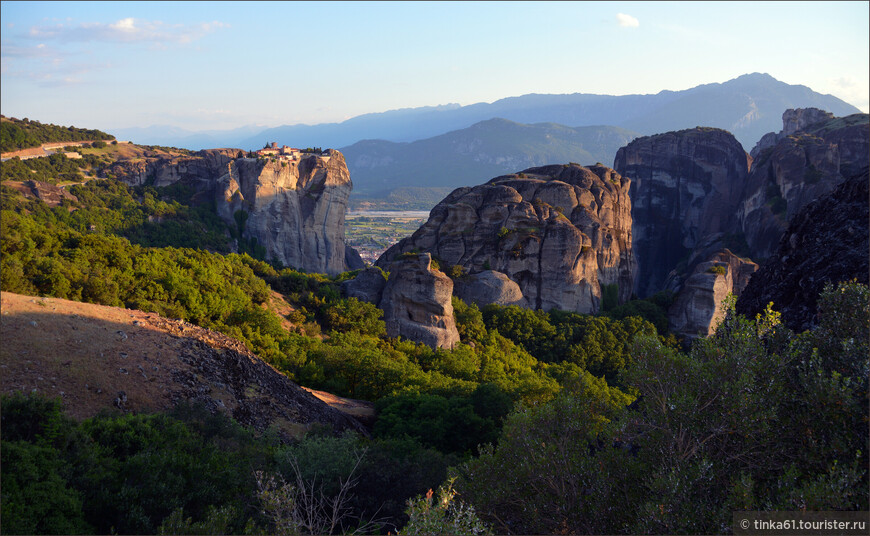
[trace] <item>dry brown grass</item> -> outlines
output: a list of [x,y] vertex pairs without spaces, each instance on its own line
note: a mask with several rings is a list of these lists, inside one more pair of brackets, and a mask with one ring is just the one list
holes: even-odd
[[[338,430],[349,427],[363,431],[360,425],[340,415],[354,416],[360,411],[351,400],[346,404],[337,397],[326,404],[297,386],[249,352],[239,341],[182,321],[167,319],[153,313],[50,298],[26,296],[3,292],[0,296],[0,393],[33,392],[60,398],[67,413],[77,419],[88,418],[108,409],[114,411],[150,412],[167,410],[180,400],[196,398],[234,415],[240,411],[260,428],[272,426],[292,437],[301,434],[315,422],[328,423]],[[126,402],[117,403],[121,391],[126,395]]]

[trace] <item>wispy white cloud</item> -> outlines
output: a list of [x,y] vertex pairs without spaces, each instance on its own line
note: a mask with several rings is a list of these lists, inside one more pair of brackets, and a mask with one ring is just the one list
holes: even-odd
[[868,87],[866,82],[860,82],[853,77],[849,76],[845,76],[834,79],[828,79],[828,87],[814,88],[818,91],[828,91],[840,98],[847,101],[866,113],[870,107],[870,99],[868,99]]
[[832,81],[834,85],[845,89],[855,87],[856,83],[855,79],[851,77],[841,77]]
[[[85,80],[87,73],[110,68],[110,63],[93,60],[97,55],[89,48],[88,43],[96,46],[121,44],[144,45],[150,48],[165,49],[194,42],[213,32],[230,26],[224,23],[217,21],[194,24],[168,24],[161,22],[128,17],[109,23],[88,22],[76,24],[68,19],[63,21],[57,19],[47,20],[42,25],[36,25],[4,38],[2,45],[0,71],[5,76],[25,79],[42,86],[56,86],[77,84]],[[75,44],[83,44],[84,48],[71,46]]]
[[160,21],[152,21],[127,17],[111,23],[98,23],[94,22],[77,24],[63,23],[52,25],[32,26],[27,35],[31,38],[46,40],[51,39],[64,42],[149,43],[160,46],[189,43],[217,30],[229,27],[226,23],[215,21],[190,25],[178,24],[166,24]]
[[617,23],[622,27],[639,27],[639,20],[633,16],[622,13],[617,13],[616,15]]

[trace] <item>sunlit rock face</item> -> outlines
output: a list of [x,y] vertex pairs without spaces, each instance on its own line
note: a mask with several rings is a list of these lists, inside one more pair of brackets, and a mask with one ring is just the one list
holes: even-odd
[[725,249],[712,254],[702,262],[697,263],[691,273],[682,284],[674,302],[669,310],[669,329],[678,336],[688,340],[712,334],[725,315],[723,303],[729,294],[739,296],[748,283],[753,273],[758,269],[758,265],[748,259],[742,258]]
[[348,269],[346,253],[344,222],[352,183],[342,154],[333,150],[320,155],[305,155],[298,161],[288,162],[248,159],[237,159],[227,164],[226,173],[219,178],[216,199],[219,214],[228,225],[237,224],[236,212],[248,213],[241,236],[254,239],[267,250],[267,257],[290,266],[313,272],[337,274]]
[[253,240],[265,249],[266,258],[291,267],[311,272],[337,274],[349,269],[363,268],[359,256],[345,245],[344,221],[352,183],[343,155],[334,149],[319,153],[303,153],[294,159],[246,158],[244,151],[237,149],[212,149],[197,152],[190,156],[166,158],[148,158],[135,162],[127,161],[114,164],[109,171],[128,184],[166,186],[181,182],[190,186],[196,191],[195,200],[205,201],[213,199],[219,215],[230,228],[239,231],[242,239]]
[[[628,194],[630,182],[606,166],[585,167],[570,164],[531,168],[519,173],[495,178],[484,184],[455,190],[431,211],[429,220],[412,235],[387,250],[375,264],[385,269],[404,252],[429,252],[445,270],[456,265],[462,266],[472,281],[486,279],[499,285],[497,291],[491,292],[479,287],[474,295],[481,305],[505,300],[541,310],[557,309],[587,313],[599,311],[603,285],[617,285],[621,303],[632,294],[631,204]],[[502,274],[477,275],[492,271]]]
[[431,266],[431,256],[426,253],[402,256],[390,265],[389,277],[383,289],[379,307],[384,311],[387,335],[393,337],[400,337],[422,343],[434,348],[453,348],[460,340],[454,319],[452,301],[453,281],[444,274]]

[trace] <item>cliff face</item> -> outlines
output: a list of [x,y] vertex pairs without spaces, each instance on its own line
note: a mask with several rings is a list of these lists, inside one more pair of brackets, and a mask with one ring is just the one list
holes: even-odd
[[674,303],[668,311],[669,329],[679,336],[690,340],[700,336],[711,335],[724,317],[723,301],[729,294],[740,295],[750,280],[751,275],[758,269],[757,264],[733,254],[727,248],[711,255],[696,265],[689,276],[682,285]]
[[783,132],[766,135],[753,151],[755,156],[738,213],[739,223],[754,258],[763,259],[773,254],[788,223],[797,213],[811,202],[829,193],[847,177],[859,172],[870,156],[870,131],[867,113],[838,118],[819,110],[788,110],[783,116]]
[[458,188],[431,211],[429,220],[410,237],[403,240],[386,251],[375,264],[385,269],[402,253],[417,251],[429,253],[444,267],[460,265],[471,275],[490,270],[502,273],[519,287],[521,296],[511,289],[511,302],[525,300],[530,307],[546,310],[554,308],[587,313],[599,311],[603,285],[618,285],[620,301],[626,301],[632,293],[631,204],[628,196],[629,182],[611,169],[601,166],[587,168],[573,164],[531,168],[517,174],[498,177],[481,186]]
[[249,159],[239,159],[228,163],[224,174],[218,179],[215,195],[219,214],[228,225],[236,225],[234,214],[243,209],[248,214],[242,237],[254,239],[268,251],[268,257],[285,265],[333,275],[346,270],[344,220],[352,184],[343,156],[335,150],[324,156],[309,155],[296,162],[288,163]]
[[148,159],[137,162],[121,162],[108,170],[130,184],[152,184],[163,187],[181,181],[193,185],[201,199],[214,198],[220,216],[229,227],[235,229],[243,222],[242,238],[255,240],[266,249],[267,258],[307,271],[333,274],[362,267],[360,260],[345,244],[344,220],[352,184],[342,153],[334,150],[325,151],[323,155],[309,154],[296,161],[286,162],[237,157],[240,151],[236,149],[216,149],[197,152],[194,156],[168,159]]
[[789,220],[812,201],[832,191],[849,174],[859,170],[868,163],[868,116],[862,113],[838,119],[819,109],[786,110],[781,133],[768,133],[753,150],[754,159],[748,157],[730,133],[715,129],[699,128],[638,139],[618,152],[614,167],[631,181],[634,251],[638,264],[636,290],[643,297],[663,289],[677,290],[677,298],[669,313],[672,330],[687,338],[710,333],[722,315],[721,300],[730,292],[740,297],[750,275],[758,268],[753,261],[735,255],[725,248],[736,247],[754,260],[770,257]]
[[688,258],[696,247],[711,236],[736,227],[735,217],[748,171],[748,158],[740,143],[727,131],[709,128],[696,128],[637,139],[617,152],[614,167],[619,174],[631,180],[633,252],[637,261],[635,291],[641,298],[662,290],[669,273]]
[[793,218],[774,253],[752,278],[737,302],[737,312],[752,317],[762,311],[772,301],[774,309],[781,312],[783,322],[793,330],[806,330],[814,325],[818,295],[829,281],[833,283],[855,279],[866,284],[870,283],[870,261],[867,256],[870,249],[870,174],[866,167],[862,172],[849,178],[829,194],[809,204]]
[[804,130],[809,126],[820,122],[829,120],[833,118],[834,114],[815,108],[804,108],[802,109],[789,109],[784,112],[782,117],[783,125],[783,129],[779,132],[770,132],[764,135],[756,144],[750,153],[752,159],[757,159],[761,152],[766,149],[774,146],[780,141],[788,136]]

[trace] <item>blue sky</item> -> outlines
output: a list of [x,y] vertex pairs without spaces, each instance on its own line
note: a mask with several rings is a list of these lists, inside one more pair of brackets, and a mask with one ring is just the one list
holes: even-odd
[[470,104],[530,93],[593,93],[618,95],[687,89],[703,83],[722,82],[746,73],[765,72],[782,81],[832,94],[868,112],[870,92],[870,2],[169,2],[4,2],[0,3],[2,36],[2,78],[0,106],[4,115],[66,125],[106,129],[167,124],[191,130],[224,129],[253,124],[266,126],[340,121],[366,112],[449,103]]

